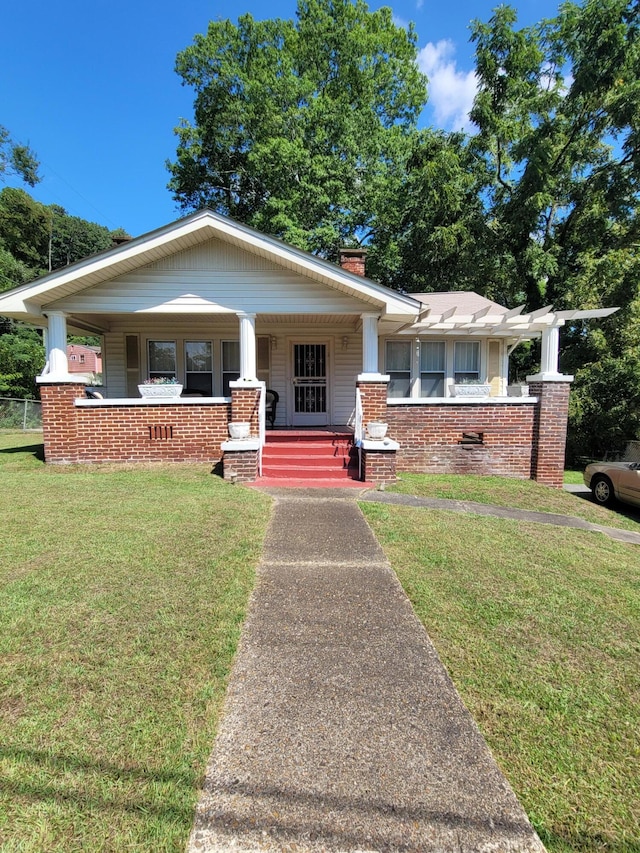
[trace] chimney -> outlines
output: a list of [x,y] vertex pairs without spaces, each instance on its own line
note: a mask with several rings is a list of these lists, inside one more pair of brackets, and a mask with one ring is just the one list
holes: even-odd
[[339,250],[339,263],[342,268],[353,274],[361,276],[365,276],[365,261],[367,252],[367,248],[343,248]]

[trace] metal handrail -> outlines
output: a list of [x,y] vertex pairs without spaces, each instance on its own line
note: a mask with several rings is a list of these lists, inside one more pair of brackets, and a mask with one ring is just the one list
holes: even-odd
[[360,481],[362,478],[362,451],[361,442],[364,437],[363,410],[360,388],[356,387],[355,413],[354,424],[354,437],[358,450],[358,467],[359,471],[358,476]]
[[261,381],[260,386],[258,415],[259,433],[258,466],[258,476],[262,477],[262,452],[264,445],[266,442],[266,384]]

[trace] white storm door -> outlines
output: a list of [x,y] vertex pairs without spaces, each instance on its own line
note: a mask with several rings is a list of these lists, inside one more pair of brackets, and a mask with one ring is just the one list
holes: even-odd
[[327,362],[328,348],[327,343],[293,343],[292,348],[292,377],[293,393],[292,422],[294,426],[323,426],[328,424],[328,366]]

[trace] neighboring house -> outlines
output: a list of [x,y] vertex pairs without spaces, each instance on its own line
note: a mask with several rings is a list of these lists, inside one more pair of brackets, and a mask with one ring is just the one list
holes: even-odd
[[[570,377],[558,373],[558,334],[566,320],[604,316],[614,310],[553,312],[550,307],[526,314],[522,308],[509,310],[471,292],[402,295],[364,277],[364,251],[344,249],[339,267],[214,213],[202,211],[0,295],[0,313],[47,329],[48,362],[40,382],[47,462],[189,460],[224,464],[225,475],[247,480],[259,475],[264,442],[264,386],[278,393],[276,428],[351,427],[362,456],[361,475],[378,483],[395,479],[395,468],[429,472],[461,471],[533,478],[561,486]],[[87,400],[67,355],[67,333],[102,335],[104,399]],[[541,372],[529,378],[530,396],[509,396],[507,385],[509,354],[519,342],[542,336]],[[137,384],[153,377],[175,377],[191,395],[169,400],[141,399]],[[389,424],[387,443],[368,439],[363,423],[380,420]],[[228,422],[250,423],[249,439],[228,440]]]
[[67,347],[67,357],[69,373],[72,374],[80,373],[86,375],[88,374],[94,379],[102,374],[102,359],[100,347],[77,344],[69,344]]

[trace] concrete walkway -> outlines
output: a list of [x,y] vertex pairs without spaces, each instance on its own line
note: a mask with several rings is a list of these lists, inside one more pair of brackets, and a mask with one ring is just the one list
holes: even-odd
[[463,704],[355,502],[357,490],[274,490],[275,504],[258,581],[236,659],[220,727],[188,851],[361,851],[479,852],[540,851],[544,849]]
[[449,511],[454,512],[509,519],[528,522],[586,530],[603,534],[614,540],[630,544],[640,545],[640,533],[593,523],[577,517],[560,514],[489,505],[470,501],[420,497],[402,494],[370,490],[362,493],[358,498],[363,501],[378,502]]

